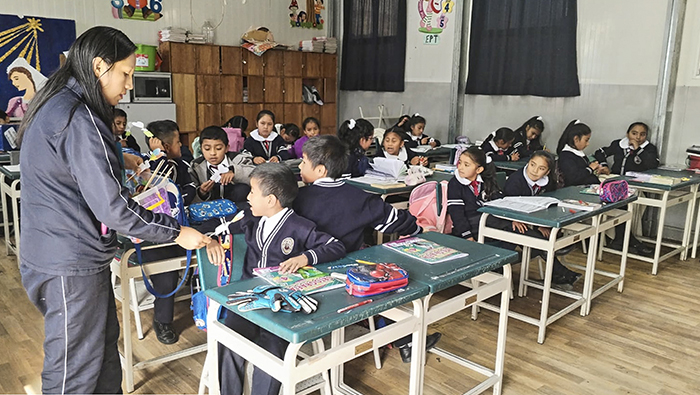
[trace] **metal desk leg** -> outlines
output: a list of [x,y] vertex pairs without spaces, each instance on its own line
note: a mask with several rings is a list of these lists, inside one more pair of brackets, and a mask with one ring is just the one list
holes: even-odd
[[9,195],[7,193],[7,186],[5,183],[5,175],[0,172],[0,195],[2,199],[3,226],[6,248],[6,254],[9,255],[10,253],[10,245],[9,232],[10,234],[9,225],[9,217],[7,203],[7,199]]
[[656,275],[658,271],[658,267],[662,245],[664,224],[668,201],[669,191],[664,191],[660,207],[659,220],[657,230],[656,245],[654,253],[654,257],[652,269],[652,275]]
[[[207,370],[207,385],[209,395],[220,395],[218,356],[218,342],[211,330],[207,332],[207,340],[208,352],[203,369]],[[207,311],[207,322],[208,328],[214,322],[218,321],[218,313],[221,305],[212,299],[209,299],[210,306]]]
[[[591,297],[593,290],[595,271],[597,256],[598,239],[600,234],[599,229],[602,215],[599,215],[592,218],[592,225],[595,230],[594,234],[590,238],[589,250],[587,256],[587,260],[585,278],[583,292],[583,297],[585,301],[581,308],[581,316],[585,316],[589,314],[590,310]],[[623,254],[626,255],[627,245],[623,246]],[[626,240],[628,241],[629,237],[629,233],[626,232]]]
[[680,256],[680,260],[686,260],[687,258],[688,251],[690,239],[690,235],[692,228],[692,222],[694,215],[695,208],[698,190],[698,184],[693,184],[690,189],[690,193],[692,194],[692,198],[688,202],[684,227],[682,246],[684,248]]
[[502,390],[502,385],[504,369],[505,353],[506,342],[509,305],[510,298],[509,296],[512,283],[512,273],[511,264],[503,266],[503,275],[508,284],[507,289],[501,293],[501,300],[499,316],[499,322],[497,343],[496,358],[494,370],[494,374],[499,377],[498,381],[493,388],[493,395],[500,395]]
[[[620,272],[621,280],[618,284],[618,292],[622,292],[624,285],[624,279],[626,268],[627,259],[629,246],[629,241],[631,234],[631,229],[633,225],[634,215],[634,208],[632,204],[628,205],[628,210],[632,215],[630,219],[625,226],[625,234],[623,243],[623,247],[621,259]],[[589,306],[588,310],[590,313],[590,305],[591,301],[589,299]]]
[[539,344],[543,344],[545,337],[548,318],[548,313],[551,289],[552,274],[555,255],[554,246],[559,228],[552,228],[550,235],[546,262],[545,276],[543,280],[544,286],[542,296],[540,318],[538,325],[538,338],[537,340]]
[[122,299],[122,329],[124,340],[124,349],[122,365],[125,373],[126,389],[129,393],[134,392],[134,375],[132,341],[132,336],[130,323],[131,321],[131,293],[129,289],[130,281],[128,275],[128,255],[122,257],[122,261],[120,265],[120,284]]
[[[694,234],[694,238],[692,248],[692,256],[691,254],[692,260],[696,258],[697,249],[700,233],[700,209],[698,209],[698,215],[696,220]],[[697,202],[693,202],[694,206]]]

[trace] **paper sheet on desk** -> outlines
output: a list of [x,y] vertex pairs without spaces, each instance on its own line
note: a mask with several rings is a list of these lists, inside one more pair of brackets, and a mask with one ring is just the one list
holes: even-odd
[[419,146],[412,148],[411,148],[414,152],[423,153],[427,152],[432,149],[432,146],[428,145],[419,145]]
[[530,197],[524,196],[526,197],[506,197],[490,201],[484,203],[484,206],[496,207],[520,212],[529,213],[539,211],[560,203],[558,199],[550,197],[540,197],[534,196]]
[[18,164],[16,165],[9,165],[3,166],[5,169],[11,172],[20,172],[20,165]]

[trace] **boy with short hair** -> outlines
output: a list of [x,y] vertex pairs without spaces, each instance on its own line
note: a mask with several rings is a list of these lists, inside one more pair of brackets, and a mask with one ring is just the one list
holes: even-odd
[[[300,189],[294,207],[298,214],[315,222],[320,230],[335,236],[342,241],[349,253],[362,247],[364,229],[370,227],[382,233],[397,233],[403,236],[418,235],[422,230],[416,223],[416,219],[406,210],[399,210],[382,200],[379,195],[367,193],[339,179],[347,167],[348,152],[346,147],[336,136],[322,135],[308,140],[303,147],[302,161],[299,165],[302,181],[310,185]],[[410,362],[410,336],[393,343],[398,347],[403,361]],[[442,334],[436,333],[427,337],[427,348],[431,348],[439,339]]]
[[202,201],[206,201],[224,198],[237,203],[245,203],[246,197],[250,191],[249,180],[251,172],[255,168],[252,161],[252,156],[246,153],[240,153],[228,152],[229,142],[227,134],[220,126],[209,126],[202,131],[200,138],[202,156],[194,160],[191,165],[190,174],[197,189],[198,198]]
[[[248,196],[250,208],[245,210],[245,217],[229,226],[230,233],[244,233],[247,247],[242,278],[253,278],[253,268],[279,265],[282,272],[295,272],[301,267],[334,261],[345,257],[345,248],[339,240],[325,233],[318,231],[314,223],[297,215],[291,207],[298,192],[297,180],[291,170],[287,166],[276,163],[266,163],[257,166],[251,174],[251,190]],[[262,346],[276,356],[282,358],[289,343],[254,324],[237,314],[229,313],[226,318],[225,324],[240,334]],[[245,361],[237,354],[225,347],[219,347],[219,354],[221,394],[242,394]],[[281,384],[266,373],[256,367],[253,375],[252,394],[278,394]],[[206,249],[213,264],[221,264],[224,259],[224,252],[219,243],[214,242]],[[216,226],[220,221],[209,221],[205,226]]]

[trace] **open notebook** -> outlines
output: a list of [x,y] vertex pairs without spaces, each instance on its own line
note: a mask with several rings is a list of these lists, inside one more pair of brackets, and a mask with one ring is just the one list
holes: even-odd
[[372,169],[369,169],[364,176],[351,179],[354,181],[370,184],[394,184],[404,180],[407,172],[406,165],[401,161],[395,159],[376,157],[371,164]]
[[494,207],[512,210],[515,211],[529,213],[539,211],[560,203],[558,199],[550,197],[528,196],[524,196],[520,197],[506,197],[486,202],[484,202],[484,206]]

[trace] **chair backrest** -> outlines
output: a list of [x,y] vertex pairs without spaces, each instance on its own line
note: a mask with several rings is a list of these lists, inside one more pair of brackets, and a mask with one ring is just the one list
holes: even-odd
[[[199,269],[200,285],[203,291],[205,290],[217,287],[218,281],[218,266],[211,264],[207,256],[206,247],[197,250],[197,260]],[[233,237],[233,256],[232,269],[230,281],[238,281],[242,277],[245,255],[247,247],[245,242],[245,238],[243,234],[235,234]]]
[[500,190],[502,190],[504,189],[507,177],[506,173],[504,172],[496,172],[496,178],[497,184]]

